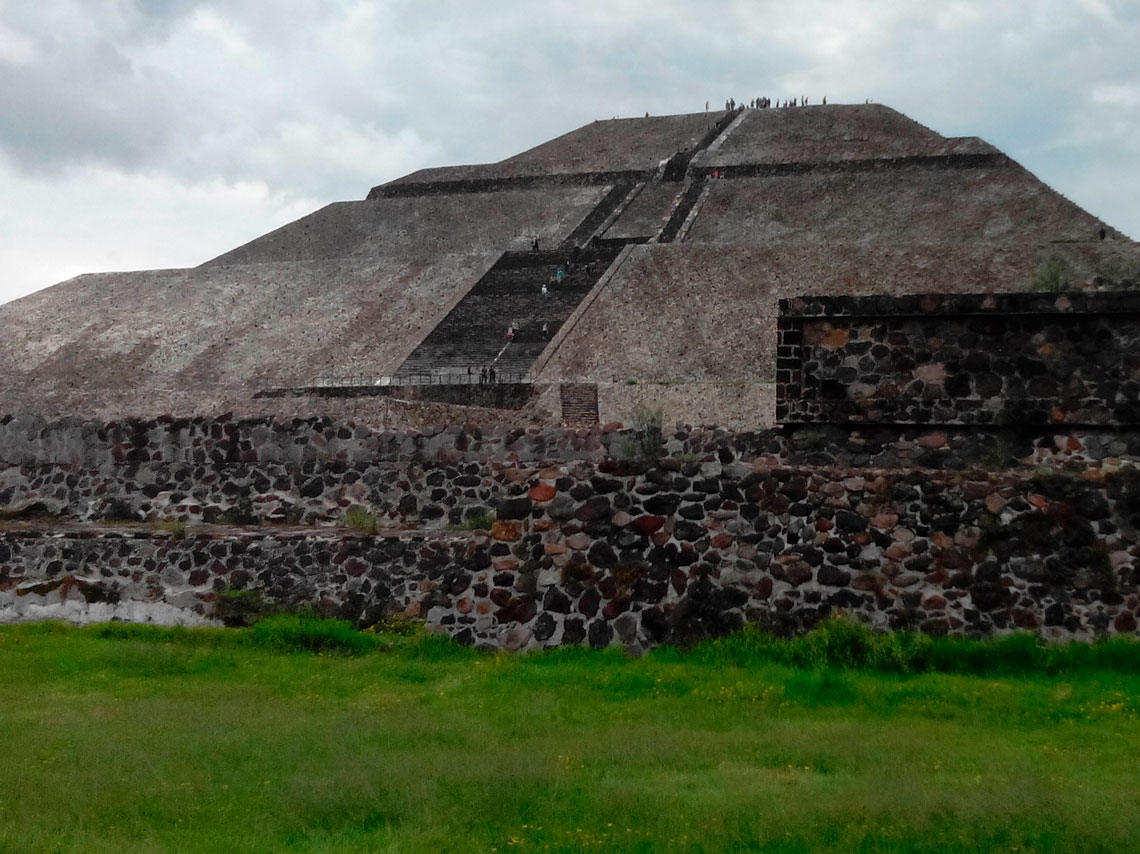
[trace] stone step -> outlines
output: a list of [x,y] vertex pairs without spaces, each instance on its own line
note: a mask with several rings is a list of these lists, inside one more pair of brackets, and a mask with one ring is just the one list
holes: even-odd
[[599,419],[598,412],[598,389],[596,384],[588,383],[577,383],[573,384],[562,384],[560,388],[561,420],[566,423],[588,425],[597,424]]
[[[464,374],[469,366],[476,370],[494,364],[496,370],[525,373],[616,257],[616,249],[581,251],[560,284],[549,281],[552,275],[567,259],[568,252],[506,252],[426,337],[399,368],[398,375],[429,374]],[[513,325],[514,333],[505,351],[507,325]],[[541,294],[544,282],[547,286],[547,295]]]

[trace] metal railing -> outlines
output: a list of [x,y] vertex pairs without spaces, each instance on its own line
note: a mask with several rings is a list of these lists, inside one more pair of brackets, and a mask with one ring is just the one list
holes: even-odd
[[472,368],[470,372],[438,371],[430,371],[391,375],[352,374],[348,375],[327,375],[316,378],[313,383],[313,387],[322,388],[430,386],[465,385],[516,384],[532,384],[535,376],[529,371],[501,371],[497,369],[493,372]]

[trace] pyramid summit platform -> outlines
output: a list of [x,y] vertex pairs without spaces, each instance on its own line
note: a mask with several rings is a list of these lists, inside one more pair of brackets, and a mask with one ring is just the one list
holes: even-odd
[[371,189],[363,200],[336,202],[194,268],[84,275],[0,307],[0,412],[104,418],[204,415],[350,416],[375,423],[499,418],[538,421],[626,420],[639,404],[662,409],[667,420],[752,428],[774,422],[777,300],[797,295],[846,296],[1017,292],[1030,290],[1042,268],[1063,269],[1075,287],[1134,287],[1140,278],[1140,246],[1043,183],[1005,154],[977,137],[946,138],[886,106],[861,104],[771,108],[594,122],[499,163],[425,169]]

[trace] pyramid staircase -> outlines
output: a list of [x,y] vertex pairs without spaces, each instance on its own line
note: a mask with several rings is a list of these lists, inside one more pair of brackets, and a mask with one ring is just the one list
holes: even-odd
[[[608,225],[643,187],[634,180],[619,180],[555,251],[506,252],[411,353],[391,379],[394,384],[468,384],[479,381],[484,369],[494,370],[496,383],[531,382],[530,372],[539,356],[628,243],[644,243],[649,237],[605,239],[602,235]],[[664,243],[674,239],[703,189],[703,182],[688,174],[691,158],[714,142],[731,123],[733,116],[722,116],[693,149],[677,152],[664,166],[659,181],[687,183],[658,239]],[[592,401],[582,400],[582,415],[590,424],[597,421],[597,390],[594,386]],[[568,272],[560,283],[552,282],[551,277],[560,266]],[[574,394],[585,394],[571,390],[570,407],[574,411]]]
[[[498,382],[522,382],[536,359],[620,252],[619,247],[581,251],[560,284],[551,283],[551,277],[567,260],[567,252],[506,252],[414,350],[397,372],[396,382],[465,382],[469,368],[475,377],[484,368],[494,368]],[[509,324],[515,329],[509,342],[506,333]],[[542,295],[542,284],[548,285],[548,294]]]
[[567,424],[577,426],[588,426],[597,424],[599,419],[598,388],[596,384],[590,383],[574,383],[560,385],[560,398],[561,420]]

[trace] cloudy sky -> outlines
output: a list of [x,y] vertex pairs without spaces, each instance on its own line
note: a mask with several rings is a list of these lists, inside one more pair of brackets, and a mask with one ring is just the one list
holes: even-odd
[[597,118],[700,111],[707,100],[808,94],[813,102],[885,102],[946,135],[979,135],[996,145],[1066,195],[1134,238],[1140,238],[1140,0],[700,0],[64,0],[0,0],[0,302],[84,272],[194,265],[334,200],[362,198],[371,186],[423,166],[494,161]]

